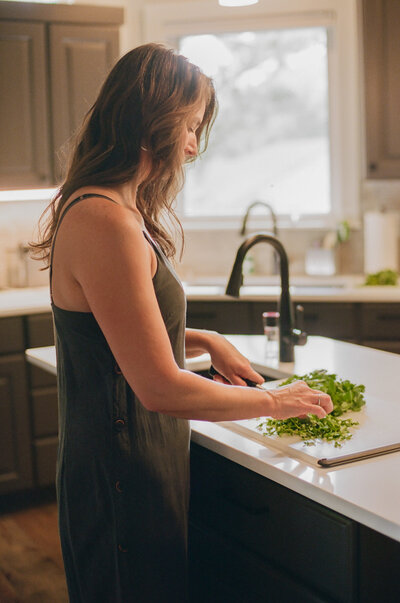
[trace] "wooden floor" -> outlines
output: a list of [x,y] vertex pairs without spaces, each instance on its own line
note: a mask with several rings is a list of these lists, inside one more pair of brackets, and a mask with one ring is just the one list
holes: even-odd
[[68,601],[65,584],[63,564],[58,533],[57,520],[57,510],[54,491],[50,490],[36,494],[19,494],[15,496],[0,499],[0,603],[29,603],[33,602],[64,603]]

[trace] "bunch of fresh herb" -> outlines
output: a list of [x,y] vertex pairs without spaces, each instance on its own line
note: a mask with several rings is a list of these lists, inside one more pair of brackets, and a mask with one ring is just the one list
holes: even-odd
[[377,272],[368,274],[364,283],[365,286],[396,286],[398,281],[398,273],[393,270],[384,270]]
[[306,445],[314,445],[317,439],[335,442],[335,447],[340,447],[344,441],[351,439],[350,428],[355,426],[359,423],[351,419],[342,419],[338,418],[346,412],[351,411],[359,411],[365,403],[364,395],[365,385],[356,385],[347,380],[338,379],[336,374],[329,374],[326,370],[320,369],[311,372],[305,375],[295,375],[282,382],[281,386],[286,385],[298,380],[303,380],[313,389],[319,390],[329,394],[333,403],[333,411],[320,420],[316,415],[310,415],[306,418],[302,419],[296,417],[283,420],[268,418],[264,419],[257,427],[264,435],[294,435],[300,437]]

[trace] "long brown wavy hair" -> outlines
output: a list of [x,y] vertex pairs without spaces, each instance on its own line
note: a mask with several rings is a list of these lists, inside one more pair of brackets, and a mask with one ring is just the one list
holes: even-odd
[[205,101],[204,117],[196,132],[199,154],[206,149],[211,127],[216,115],[217,106],[213,82],[183,56],[159,44],[151,43],[137,47],[120,58],[107,77],[94,104],[86,115],[82,128],[76,137],[65,180],[41,217],[39,223],[39,240],[30,244],[32,256],[46,262],[45,270],[49,265],[52,242],[63,207],[74,192],[84,187],[93,186],[111,187],[127,183],[136,175],[139,165],[141,145],[145,147],[151,158],[151,170],[138,188],[136,203],[147,229],[158,242],[168,257],[175,256],[176,250],[173,236],[162,223],[165,217],[171,218],[179,228],[183,246],[183,230],[173,206],[177,195],[184,183],[181,142],[183,129],[188,118],[201,102]]

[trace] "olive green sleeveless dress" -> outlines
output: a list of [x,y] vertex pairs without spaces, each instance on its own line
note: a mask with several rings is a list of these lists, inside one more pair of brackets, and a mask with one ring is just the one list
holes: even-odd
[[[146,410],[128,384],[120,370],[98,323],[92,313],[65,310],[56,306],[52,301],[57,359],[59,407],[59,445],[56,482],[59,512],[59,528],[70,601],[74,603],[182,603],[187,601],[187,522],[189,486],[189,445],[190,433],[188,421]],[[153,283],[159,306],[171,343],[177,364],[183,368],[186,304],[183,288],[171,265],[157,244],[144,232],[156,252],[158,265]],[[103,195],[82,195],[69,205],[61,218],[78,202]],[[52,270],[50,265],[50,288]]]

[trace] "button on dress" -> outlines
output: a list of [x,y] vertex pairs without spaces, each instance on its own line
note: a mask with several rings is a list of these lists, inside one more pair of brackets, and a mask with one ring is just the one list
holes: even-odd
[[[124,377],[93,313],[64,310],[52,303],[56,350],[59,405],[59,442],[56,483],[59,512],[59,529],[69,595],[71,603],[184,603],[187,599],[187,522],[189,491],[189,452],[190,432],[189,421],[146,410]],[[177,364],[184,368],[184,349],[186,302],[182,286],[170,263],[159,247],[144,230],[144,235],[156,251],[158,266],[152,282]],[[97,195],[82,195],[69,205],[61,218],[76,203]]]

